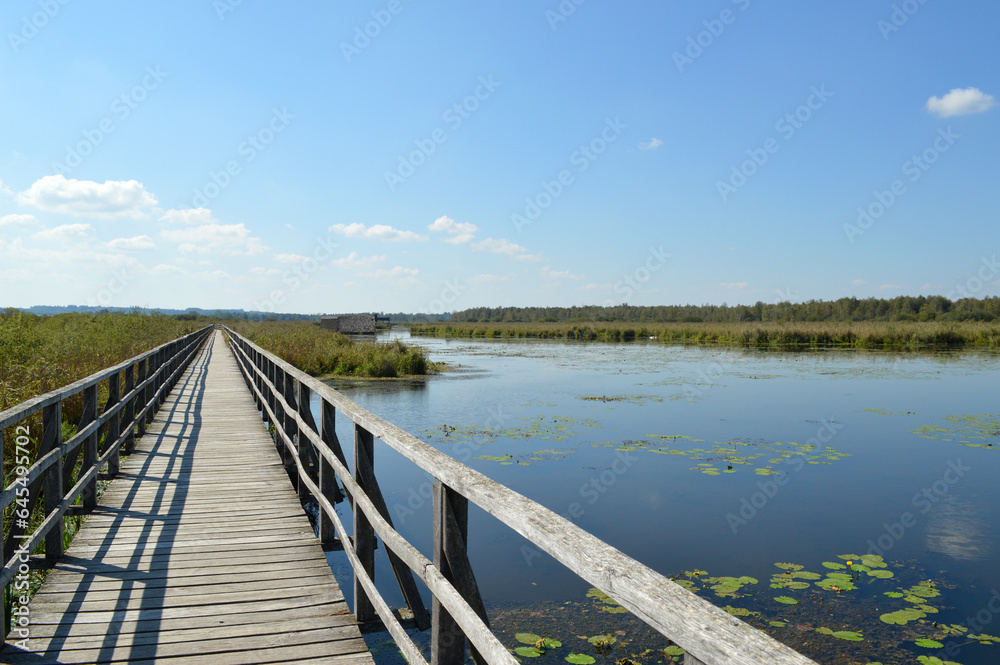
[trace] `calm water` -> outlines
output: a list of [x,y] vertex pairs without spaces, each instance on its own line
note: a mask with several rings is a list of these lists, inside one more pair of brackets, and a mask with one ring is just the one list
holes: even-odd
[[[809,640],[806,652],[824,662],[901,662],[916,654],[937,655],[939,650],[914,646],[915,639],[934,637],[961,647],[951,659],[967,664],[1000,662],[1000,646],[973,645],[959,632],[947,637],[927,623],[888,627],[878,616],[914,605],[885,595],[930,579],[941,595],[924,601],[935,610],[925,621],[956,625],[979,617],[971,632],[1000,634],[1000,599],[989,604],[1000,584],[1000,449],[996,390],[1000,376],[1000,354],[985,352],[914,354],[825,351],[771,353],[644,344],[412,339],[455,370],[424,381],[336,383],[351,399],[494,479],[548,507],[655,570],[671,577],[700,569],[707,576],[750,576],[760,581],[729,597],[702,592],[712,602],[761,612],[750,621],[796,647]],[[561,606],[588,625],[564,627],[567,634],[620,631],[624,642],[631,633],[622,615],[597,611],[603,604],[585,597],[589,586],[484,512],[473,510],[470,519],[470,554],[483,594],[505,630],[539,632],[539,616]],[[376,470],[398,529],[430,556],[431,518],[429,478],[384,445],[376,445]],[[881,553],[895,577],[885,580],[863,575],[858,590],[836,591],[773,589],[768,585],[778,562],[790,562],[824,575],[832,571],[822,562],[845,562],[837,555]],[[864,642],[850,642],[814,633],[820,627],[863,632]],[[384,560],[377,571],[388,597],[400,604]],[[781,594],[801,601],[793,607],[772,601]],[[629,656],[642,646],[635,638]]]

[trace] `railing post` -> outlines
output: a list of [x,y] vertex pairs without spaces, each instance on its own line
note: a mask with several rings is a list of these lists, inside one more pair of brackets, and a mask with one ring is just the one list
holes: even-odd
[[[64,496],[63,487],[63,459],[61,453],[54,463],[43,473],[43,509],[46,517],[57,510]],[[51,451],[61,446],[62,411],[60,401],[56,401],[53,405],[43,408],[43,432],[40,450]],[[53,564],[62,556],[64,547],[64,519],[60,517],[45,537],[45,555],[46,561]]]
[[146,362],[147,369],[146,376],[148,380],[145,391],[145,402],[147,406],[146,417],[145,422],[147,426],[151,424],[154,418],[159,405],[155,400],[156,394],[156,381],[154,378],[157,367],[156,360],[160,352],[157,352],[147,357]]
[[145,407],[148,402],[148,386],[144,386],[148,370],[148,358],[138,362],[138,373],[136,379],[136,384],[139,388],[135,402],[137,415],[139,415],[137,422],[138,432],[138,436],[141,437],[145,435],[148,412],[144,411]]
[[[319,485],[322,495],[334,505],[342,500],[333,467],[324,456],[319,456]],[[339,447],[335,429],[335,407],[329,403],[325,399],[321,399],[321,434],[323,442],[332,450]],[[319,513],[319,536],[321,543],[325,546],[333,545],[336,535],[334,525],[326,511],[321,509]]]
[[284,430],[288,438],[287,465],[291,474],[299,497],[306,498],[309,494],[305,485],[299,477],[300,473],[295,460],[299,456],[299,462],[304,464],[305,460],[301,458],[302,445],[298,438],[298,427],[295,417],[298,410],[294,377],[290,374],[282,372],[284,378],[282,393],[289,410],[285,411]]
[[[125,441],[125,454],[130,455],[134,451],[135,439],[134,423],[135,417],[135,398],[128,398],[124,408],[121,421],[122,431],[127,434]],[[130,363],[125,371],[125,382],[124,393],[126,396],[135,388],[135,365]]]
[[[315,483],[319,481],[318,472],[317,453],[311,439],[300,431],[298,439],[298,450],[304,473]],[[319,433],[311,410],[311,399],[312,393],[308,386],[299,381],[297,400],[299,416],[311,432]],[[300,478],[299,487],[299,495],[302,499],[310,494]]]
[[[83,390],[83,412],[80,425],[80,430],[90,425],[97,419],[97,384]],[[81,446],[83,450],[83,455],[80,476],[84,475],[90,471],[96,463],[98,458],[98,446],[99,430],[95,431]],[[97,473],[84,487],[81,494],[81,501],[83,510],[89,512],[95,509],[97,505]]]
[[161,392],[161,388],[166,380],[164,368],[164,363],[167,356],[167,350],[162,348],[156,353],[154,373],[158,372],[154,387],[154,392],[157,396],[156,403],[157,410],[161,407],[165,400],[166,396],[166,391]]
[[[445,578],[454,584],[455,576],[449,563],[448,553],[457,550],[464,550],[468,527],[468,500],[452,491],[439,480],[435,480],[433,492],[433,562]],[[466,637],[454,619],[435,596],[432,605],[432,622],[431,665],[464,665]]]
[[[354,523],[354,550],[363,569],[374,582],[374,562],[375,534],[370,523],[360,507],[359,502],[354,501],[353,513]],[[366,486],[364,474],[358,474],[358,460],[363,457],[369,461],[369,468],[374,468],[374,454],[373,435],[355,422],[354,427],[354,445],[355,479],[363,492],[367,495],[370,488]],[[374,606],[359,582],[356,572],[354,578],[354,612],[356,620],[361,624],[373,619],[375,615]]]
[[[120,447],[118,443],[120,432],[120,413],[107,420],[105,443],[102,449],[102,455],[110,446],[115,449],[108,461],[108,475],[114,478],[120,471]],[[120,386],[121,380],[120,371],[112,374],[109,378],[109,393],[105,408],[105,413],[120,402]]]
[[293,463],[282,436],[287,431],[285,427],[285,410],[281,398],[285,393],[285,372],[272,362],[272,370],[274,374],[274,378],[272,382],[274,387],[272,398],[274,402],[275,421],[273,424],[276,430],[275,435],[275,440],[283,464],[287,471]]
[[[274,419],[269,424],[275,428],[279,427],[280,419],[279,415],[280,411],[274,393],[278,388],[277,379],[277,371],[273,362],[269,358],[265,361],[267,370],[265,374],[270,384],[267,388],[267,401]],[[281,447],[279,442],[279,452]]]

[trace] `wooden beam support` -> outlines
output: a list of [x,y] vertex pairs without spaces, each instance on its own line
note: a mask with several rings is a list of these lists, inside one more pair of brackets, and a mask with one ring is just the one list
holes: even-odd
[[[43,490],[43,509],[46,515],[57,511],[64,496],[63,483],[63,462],[61,454],[56,462],[42,476]],[[52,451],[61,444],[62,412],[62,401],[58,401],[43,409],[43,436],[38,450]],[[57,524],[45,535],[45,557],[48,563],[53,564],[62,556],[64,549],[64,520],[60,518]]]
[[[369,521],[356,502],[354,508],[354,550],[364,571],[374,582],[375,576],[374,566],[375,534]],[[374,468],[374,456],[373,435],[358,424],[354,424],[354,439],[355,479],[365,494],[370,494],[370,488],[366,483],[367,479],[360,474],[358,460],[363,457],[369,462],[369,468]],[[356,620],[361,624],[371,620],[375,617],[374,605],[355,574],[354,579],[354,612]]]

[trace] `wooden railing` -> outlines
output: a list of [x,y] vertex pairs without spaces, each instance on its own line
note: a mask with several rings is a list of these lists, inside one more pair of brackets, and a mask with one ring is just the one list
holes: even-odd
[[[493,633],[467,556],[469,500],[473,502],[606,594],[686,651],[685,665],[816,665],[805,657],[605,543],[554,512],[475,471],[357,405],[327,385],[307,375],[225,327],[234,353],[263,417],[275,430],[276,445],[297,482],[300,496],[313,495],[320,507],[319,534],[324,543],[332,543],[337,532],[354,572],[354,612],[360,623],[372,619],[376,611],[411,665],[427,662],[376,588],[374,580],[375,535],[381,539],[407,601],[420,627],[426,612],[411,579],[413,571],[433,594],[431,658],[432,665],[462,665],[468,640],[475,662],[513,665],[517,661]],[[377,438],[434,477],[433,508],[433,561],[423,555],[394,529],[373,470],[373,439]],[[337,410],[353,423],[354,472],[350,471],[334,428]],[[334,507],[339,497],[338,477],[351,501],[354,521],[353,539],[348,537]],[[316,424],[310,406],[313,393],[319,397],[321,427]]]
[[[213,328],[209,326],[54,391],[29,400],[0,414],[0,466],[13,480],[5,479],[0,499],[0,512],[5,516],[2,537],[3,567],[0,573],[0,590],[5,590],[15,577],[25,579],[30,569],[51,566],[63,555],[65,518],[90,512],[96,507],[98,479],[111,479],[120,471],[120,454],[131,454],[137,437],[143,436],[156,411]],[[83,408],[76,434],[62,441],[63,401],[82,395]],[[14,459],[3,464],[4,430],[13,429]],[[0,626],[5,637],[10,623],[4,601]],[[31,555],[44,539],[44,556]],[[104,464],[109,468],[106,476],[99,473]],[[25,593],[20,584],[16,596]],[[39,414],[41,431],[36,431]],[[41,515],[36,511],[41,498]]]

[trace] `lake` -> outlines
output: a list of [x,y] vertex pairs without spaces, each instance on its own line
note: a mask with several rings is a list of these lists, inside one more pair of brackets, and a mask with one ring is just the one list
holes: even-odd
[[[643,563],[823,663],[914,662],[917,655],[970,664],[1000,663],[1000,644],[982,644],[968,635],[1000,635],[1000,410],[996,406],[1000,352],[889,353],[851,350],[763,351],[639,342],[624,344],[412,338],[397,329],[382,339],[400,338],[427,348],[433,360],[447,362],[452,370],[423,380],[331,382],[352,400],[488,476],[537,501]],[[561,640],[564,645],[534,662],[561,662],[571,650],[611,663],[625,656],[642,663],[670,662],[661,650],[668,642],[645,630],[611,601],[589,592],[588,585],[481,510],[470,509],[470,556],[492,619],[505,643],[516,648],[515,632],[530,632]],[[431,556],[431,480],[402,457],[377,442],[375,468],[397,528],[426,555]],[[397,606],[402,604],[382,549],[377,574],[386,597]],[[600,633],[616,636],[613,648],[597,649],[585,639]],[[337,430],[343,442],[352,438],[343,421]]]

